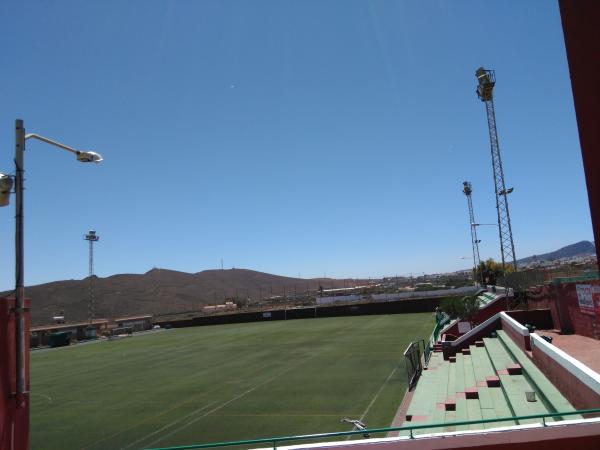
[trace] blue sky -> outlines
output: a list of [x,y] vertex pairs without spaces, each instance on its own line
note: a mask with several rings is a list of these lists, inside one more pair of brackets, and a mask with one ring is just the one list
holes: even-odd
[[[106,161],[98,166],[79,164],[62,151],[29,140],[26,155],[26,284],[87,276],[87,248],[82,236],[92,227],[101,237],[96,249],[96,274],[142,273],[154,267],[193,272],[221,266],[249,268],[283,275],[357,277],[447,271],[469,267],[470,239],[462,180],[473,182],[475,213],[479,222],[496,221],[485,107],[476,97],[474,70],[480,66],[497,70],[496,113],[507,184],[516,187],[510,203],[517,257],[548,251],[582,239],[593,239],[558,5],[548,1],[252,1],[65,1],[0,2],[0,99],[0,171],[13,172],[14,119],[23,117],[27,129],[74,146],[101,152]],[[0,288],[13,286],[14,206],[0,210],[0,231],[3,236]],[[494,227],[480,228],[482,257],[498,257],[498,239]]]

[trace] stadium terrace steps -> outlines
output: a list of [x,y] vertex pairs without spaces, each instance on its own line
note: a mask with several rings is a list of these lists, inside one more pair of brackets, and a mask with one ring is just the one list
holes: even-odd
[[480,308],[486,306],[494,301],[498,298],[499,298],[499,295],[487,292],[483,292],[477,297],[480,303]]
[[[487,387],[485,378],[495,373],[484,349],[472,346],[470,354],[457,353],[455,364],[443,360],[443,354],[433,355],[429,365],[431,369],[424,372],[424,376],[420,379],[407,413],[407,421],[414,423],[448,423],[457,421],[478,420],[485,418],[507,417],[511,415],[510,411],[503,396],[494,395],[493,390],[501,394],[500,389]],[[433,429],[415,430],[413,434],[426,434],[447,431],[455,431],[492,428],[483,424],[440,427]],[[505,422],[492,425],[499,426],[514,424]]]
[[[552,412],[561,412],[574,411],[575,409],[553,384],[548,380],[540,370],[514,342],[503,330],[497,330],[498,337],[504,345],[508,351],[517,361],[524,370],[527,376],[536,389],[536,394],[540,396],[548,408]],[[578,419],[582,418],[580,415],[568,416],[573,419]]]
[[[469,352],[459,352],[452,360],[444,361],[442,353],[432,353],[428,370],[424,371],[418,383],[406,416],[407,424],[448,423],[459,421],[477,420],[529,415],[550,412],[575,410],[527,357],[527,355],[500,329],[495,338],[486,338],[474,345],[469,346]],[[414,434],[424,434],[500,427],[531,423],[539,423],[541,419],[532,419],[519,421],[512,420],[491,423],[440,427],[430,429],[414,430]],[[536,391],[537,401],[529,402],[525,396],[528,391]]]

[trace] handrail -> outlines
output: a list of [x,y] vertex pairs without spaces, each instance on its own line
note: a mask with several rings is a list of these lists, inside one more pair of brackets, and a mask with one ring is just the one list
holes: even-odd
[[185,445],[181,446],[147,449],[148,450],[186,450],[212,448],[253,444],[268,443],[273,443],[273,449],[277,449],[277,443],[289,441],[293,441],[313,439],[324,439],[332,437],[347,436],[389,432],[394,431],[410,431],[410,438],[414,439],[412,431],[415,430],[431,428],[441,428],[465,425],[483,424],[496,422],[515,421],[542,418],[542,422],[543,426],[547,426],[545,418],[559,417],[571,415],[578,415],[600,413],[600,408],[589,409],[563,412],[548,413],[520,416],[485,419],[428,424],[393,427],[377,428],[354,431],[333,432],[303,435],[274,437],[235,441]]

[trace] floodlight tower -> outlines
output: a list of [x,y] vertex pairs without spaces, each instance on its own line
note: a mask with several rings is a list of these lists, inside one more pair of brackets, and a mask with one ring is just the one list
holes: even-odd
[[97,235],[95,230],[90,230],[87,235],[84,236],[84,240],[87,240],[89,243],[89,292],[88,315],[88,320],[90,324],[94,318],[94,287],[93,254],[93,244],[99,240],[99,236]]
[[472,243],[474,275],[474,282],[476,282],[476,278],[477,268],[479,267],[480,261],[479,245],[480,241],[477,236],[477,225],[475,221],[472,200],[472,186],[470,182],[466,181],[463,184],[463,192],[467,198],[471,236]]
[[506,272],[507,266],[511,266],[516,273],[517,265],[507,197],[513,190],[513,188],[506,188],[497,132],[493,96],[493,89],[495,85],[495,75],[493,70],[487,70],[481,67],[475,73],[478,80],[478,84],[476,92],[480,100],[485,103],[489,131],[492,161],[499,233],[503,272]]

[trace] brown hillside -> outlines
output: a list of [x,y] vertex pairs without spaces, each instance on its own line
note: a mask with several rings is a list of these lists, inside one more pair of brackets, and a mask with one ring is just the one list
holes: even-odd
[[[156,315],[187,311],[198,311],[203,305],[219,303],[235,297],[256,299],[283,295],[284,289],[288,297],[293,297],[294,288],[299,296],[304,294],[307,290],[317,290],[321,284],[324,289],[344,287],[344,280],[326,279],[302,279],[279,276],[245,269],[207,270],[195,274],[162,269],[153,269],[144,274],[121,274],[108,277],[95,279],[95,305],[96,317],[105,317],[142,314],[151,314]],[[26,296],[31,299],[31,310],[32,324],[45,324],[50,322],[53,315],[63,310],[68,322],[87,319],[89,279],[70,280],[47,283],[26,288]]]

